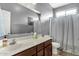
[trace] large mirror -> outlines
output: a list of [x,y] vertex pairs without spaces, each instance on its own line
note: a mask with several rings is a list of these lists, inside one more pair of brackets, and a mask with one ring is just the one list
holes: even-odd
[[36,13],[29,9],[25,7],[20,4],[16,3],[0,3],[0,8],[1,6],[0,11],[0,37],[4,35],[13,34],[20,34],[29,33],[33,33],[34,31],[34,20],[38,20],[38,15]]

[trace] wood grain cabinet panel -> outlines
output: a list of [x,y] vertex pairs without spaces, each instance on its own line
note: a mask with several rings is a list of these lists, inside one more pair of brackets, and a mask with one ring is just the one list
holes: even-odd
[[52,56],[52,45],[50,45],[46,47],[45,50],[45,56]]
[[36,47],[32,47],[32,48],[25,50],[19,53],[15,54],[17,56],[31,56],[36,54]]
[[37,46],[37,52],[40,52],[38,51],[43,50],[43,46],[44,48],[43,43],[42,43],[38,45]]
[[43,50],[42,50],[38,52],[37,51],[37,56],[44,56]]
[[52,41],[51,39],[49,40],[44,43],[45,47],[48,47],[46,46],[51,45]]

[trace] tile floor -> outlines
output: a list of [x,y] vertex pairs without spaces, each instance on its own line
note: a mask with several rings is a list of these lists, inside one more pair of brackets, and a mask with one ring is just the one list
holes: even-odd
[[53,54],[52,56],[78,56],[71,53],[66,52],[62,52],[62,53],[57,55]]

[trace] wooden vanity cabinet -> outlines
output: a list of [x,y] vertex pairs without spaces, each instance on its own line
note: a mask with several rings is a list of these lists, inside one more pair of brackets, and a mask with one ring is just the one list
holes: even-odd
[[37,56],[44,56],[44,43],[42,43],[36,46],[37,47],[37,51],[35,52],[37,52]]
[[37,56],[44,56],[43,50],[39,50],[41,51],[37,52]]
[[51,56],[52,54],[52,48],[51,50],[52,46],[50,45],[46,47],[45,50],[45,56]]
[[52,39],[51,39],[49,40],[48,40],[45,42],[39,44],[35,46],[25,50],[21,52],[14,55],[12,56],[52,56]]
[[47,56],[51,56],[52,54],[52,40],[49,40],[45,42],[44,45],[44,55]]
[[36,46],[31,48],[30,48],[18,53],[13,56],[31,56],[36,55]]

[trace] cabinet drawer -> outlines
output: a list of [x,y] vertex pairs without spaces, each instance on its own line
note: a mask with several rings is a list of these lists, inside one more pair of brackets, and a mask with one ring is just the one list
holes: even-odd
[[19,53],[15,54],[15,56],[31,56],[35,54],[36,54],[36,47],[31,47],[33,48],[30,48]]
[[38,45],[37,46],[37,52],[43,49],[43,43],[42,43]]
[[52,40],[51,39],[49,40],[44,43],[45,47],[49,46],[50,44],[51,46]]

